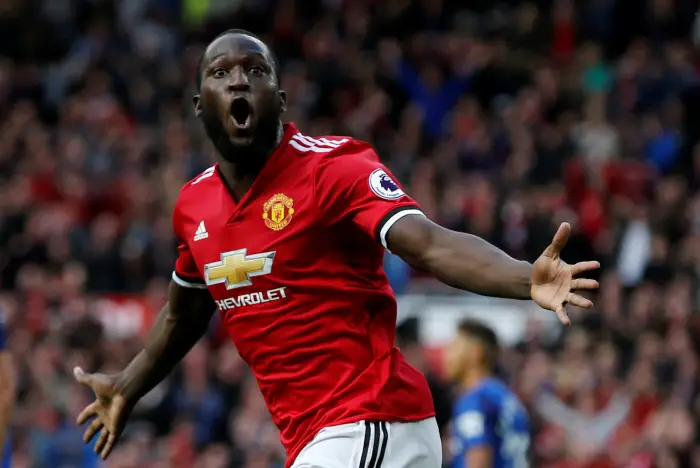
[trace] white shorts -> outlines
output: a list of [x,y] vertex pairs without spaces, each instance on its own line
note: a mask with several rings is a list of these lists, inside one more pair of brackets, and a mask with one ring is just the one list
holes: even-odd
[[438,426],[434,417],[417,422],[403,422],[390,423],[378,421],[364,421],[325,428],[321,430],[307,446],[298,455],[291,468],[442,468],[442,446]]

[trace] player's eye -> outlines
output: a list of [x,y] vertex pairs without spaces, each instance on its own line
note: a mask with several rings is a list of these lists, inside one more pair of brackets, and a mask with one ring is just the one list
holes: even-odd
[[212,76],[215,78],[223,78],[228,73],[226,69],[222,68],[218,68],[213,71]]
[[264,71],[262,67],[258,66],[254,66],[249,69],[249,73],[254,76],[260,76],[264,74]]

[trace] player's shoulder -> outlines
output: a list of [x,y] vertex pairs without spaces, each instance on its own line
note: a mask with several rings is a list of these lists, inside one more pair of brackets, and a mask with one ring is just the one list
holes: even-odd
[[480,391],[488,393],[505,393],[509,392],[509,388],[506,383],[498,378],[492,377],[483,381],[483,382],[478,388]]
[[495,405],[509,395],[510,391],[506,385],[499,380],[494,378],[489,378],[478,385],[461,394],[458,400],[458,407],[470,408],[475,407],[481,407]]
[[517,414],[525,411],[518,396],[503,380],[495,379],[490,379],[481,386],[480,391],[480,398],[485,405],[497,412],[504,412],[510,414]]
[[176,207],[181,207],[191,201],[201,200],[205,196],[207,192],[217,188],[220,182],[217,172],[217,166],[213,165],[197,175],[183,185],[180,191],[177,202]]
[[480,388],[476,388],[461,393],[455,400],[454,408],[456,413],[460,413],[478,407],[482,406],[483,402],[483,394]]
[[502,380],[495,378],[491,378],[486,380],[483,384],[479,386],[477,390],[482,397],[493,402],[501,402],[506,399],[510,398],[514,395],[511,389]]
[[217,165],[214,164],[195,176],[182,186],[181,190],[181,194],[193,191],[205,191],[210,188],[218,185],[219,181],[217,171]]
[[377,153],[371,145],[364,141],[356,139],[350,136],[329,135],[317,136],[311,136],[297,130],[290,138],[289,143],[290,150],[296,154],[312,161],[317,164],[338,158],[363,158],[378,159]]

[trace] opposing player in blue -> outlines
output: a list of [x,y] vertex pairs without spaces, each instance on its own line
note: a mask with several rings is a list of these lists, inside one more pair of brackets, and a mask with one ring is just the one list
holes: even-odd
[[14,402],[14,377],[11,364],[11,358],[5,347],[6,337],[4,324],[0,316],[0,468],[11,468],[11,453],[8,434],[8,429],[12,409]]
[[499,349],[496,335],[491,329],[477,322],[465,321],[460,324],[457,335],[447,350],[445,358],[447,375],[458,387],[459,394],[454,403],[451,433],[452,468],[525,468],[529,466],[530,438],[530,422],[526,411],[518,399],[504,383],[495,377],[494,373],[498,358]]

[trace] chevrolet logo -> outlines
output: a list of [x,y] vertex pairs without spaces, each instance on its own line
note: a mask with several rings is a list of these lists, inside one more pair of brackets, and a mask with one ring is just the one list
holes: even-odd
[[266,275],[271,272],[274,257],[276,252],[266,252],[258,254],[247,255],[247,249],[241,249],[233,251],[222,253],[220,261],[206,264],[204,268],[205,280],[207,285],[225,284],[226,288],[229,290],[252,285],[251,277]]

